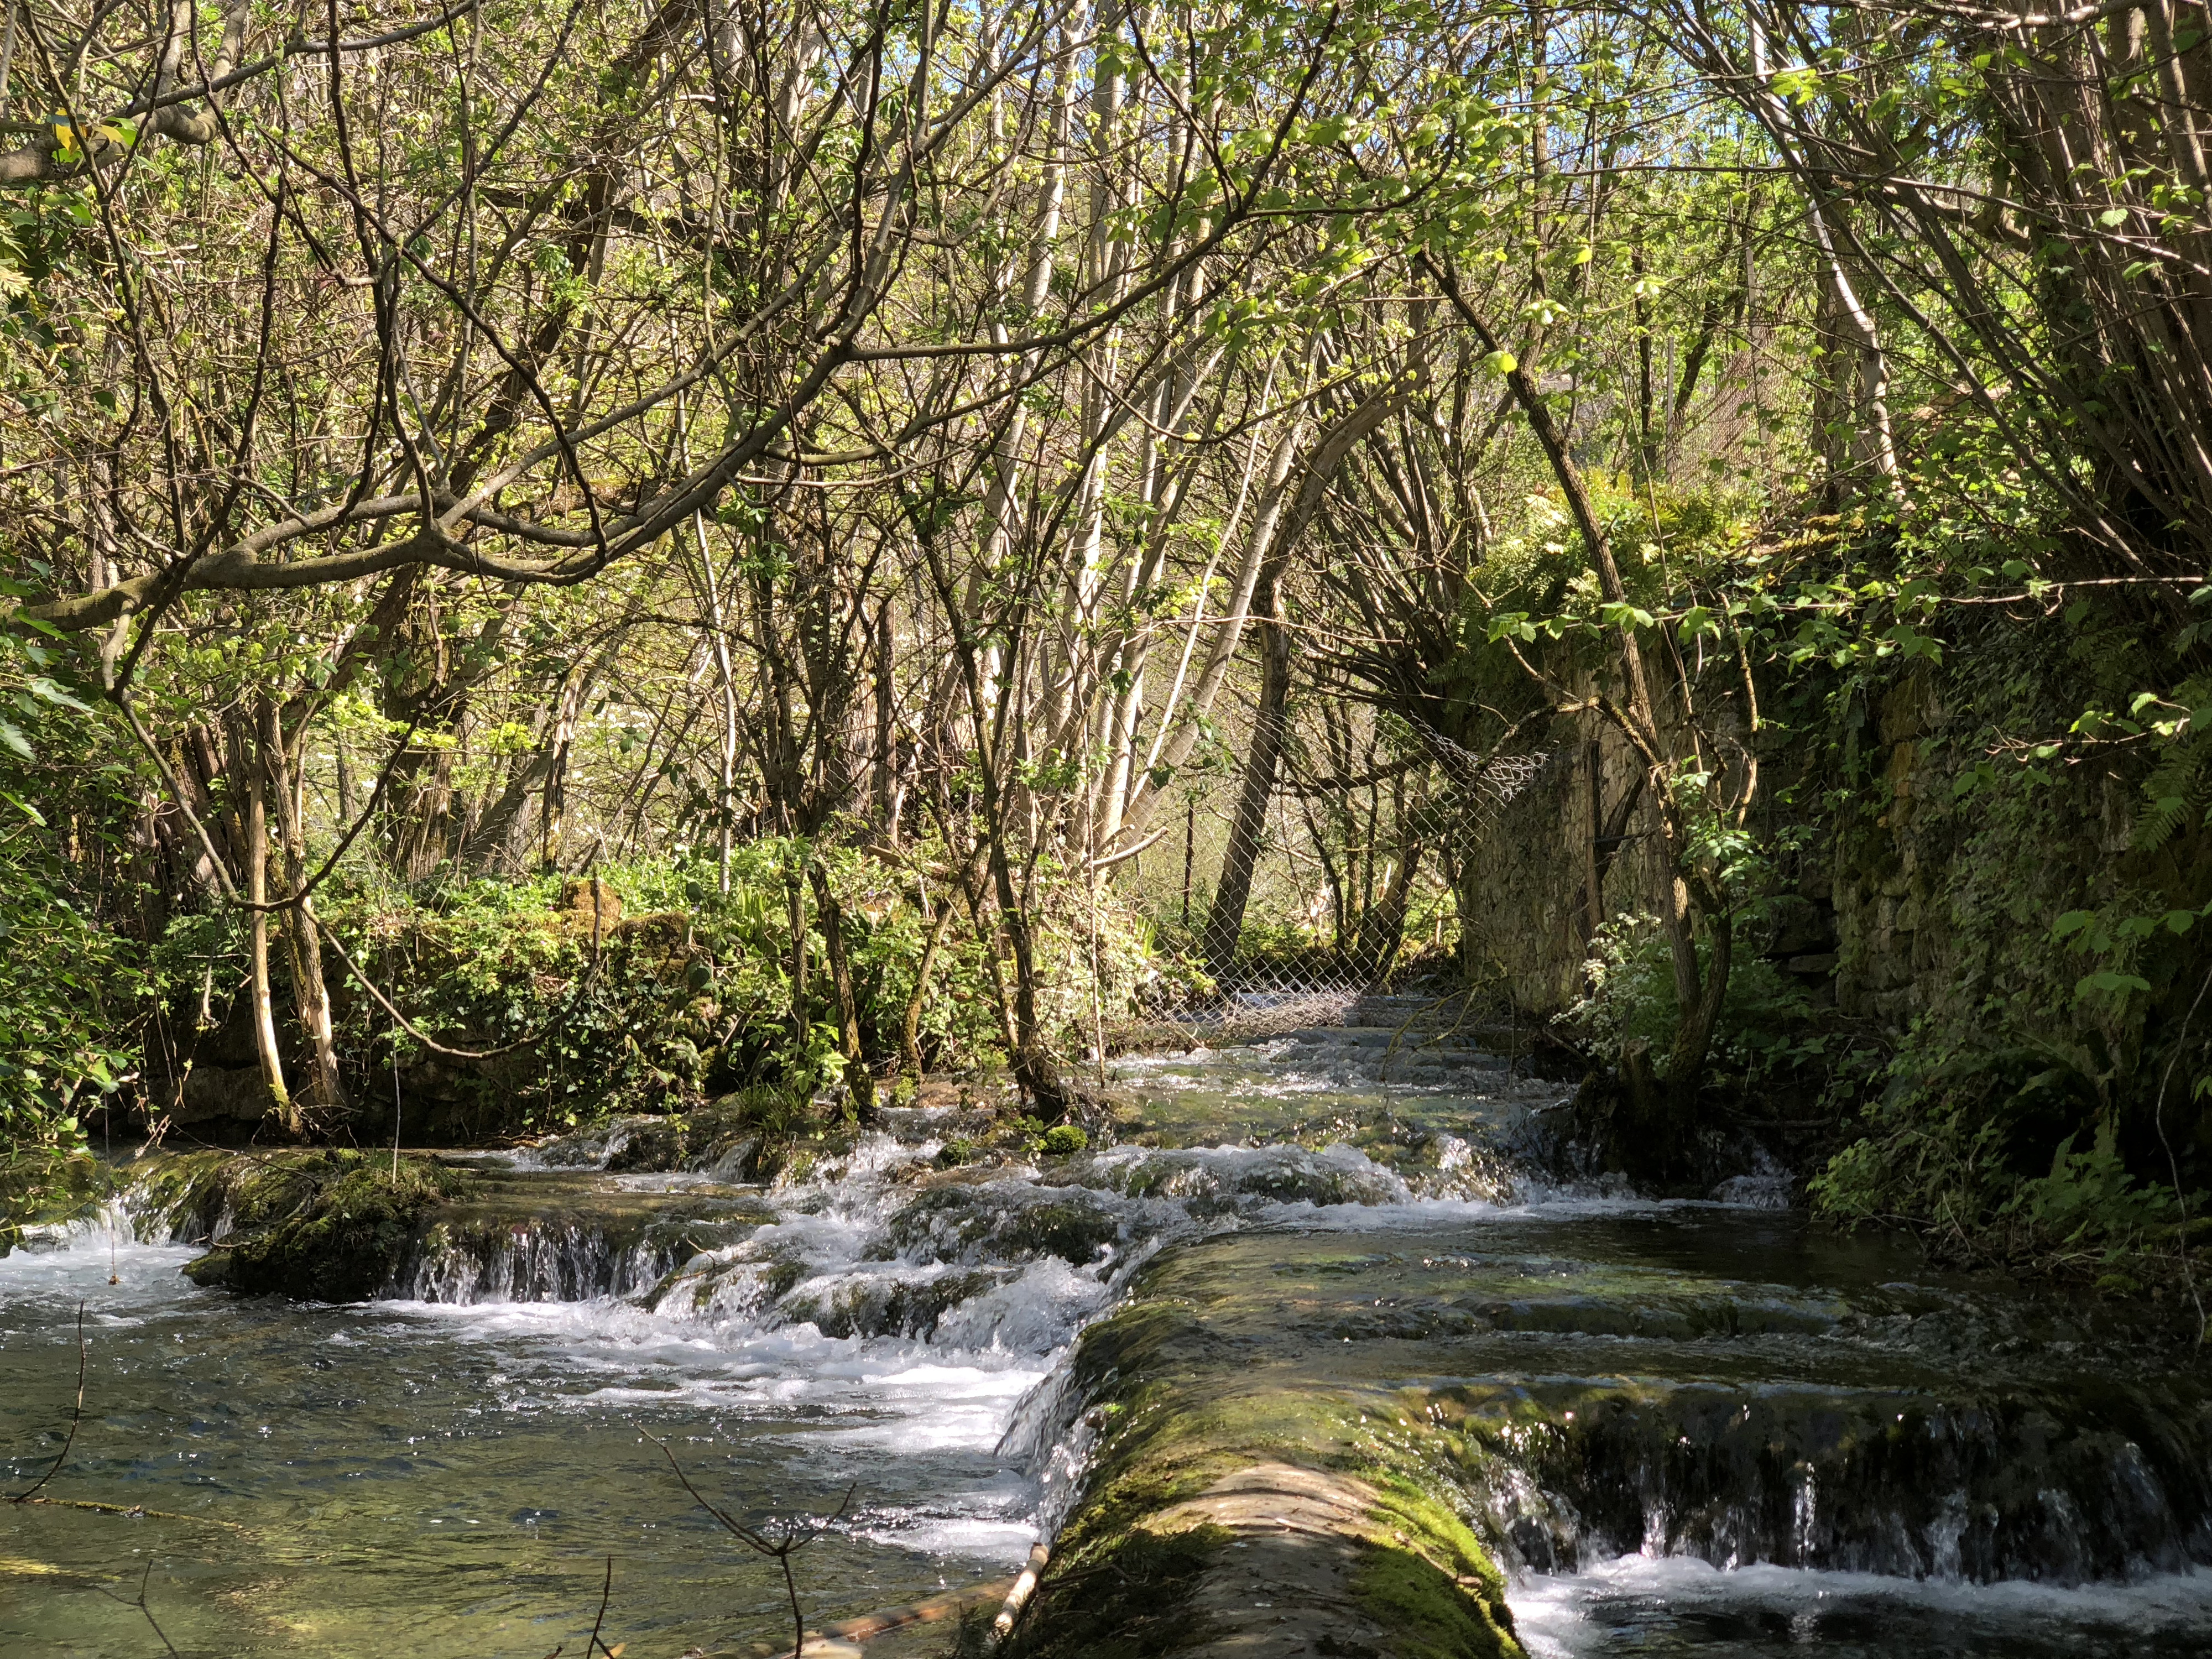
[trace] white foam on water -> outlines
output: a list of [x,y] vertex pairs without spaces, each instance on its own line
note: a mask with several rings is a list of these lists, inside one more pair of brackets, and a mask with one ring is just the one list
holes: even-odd
[[1980,1583],[1757,1565],[1723,1570],[1691,1558],[1630,1554],[1571,1575],[1529,1575],[1511,1586],[1508,1598],[1517,1632],[1533,1659],[1579,1659],[1582,1655],[1644,1645],[1637,1632],[1639,1613],[1761,1613],[1801,1625],[1806,1616],[1847,1612],[1899,1622],[1898,1641],[1905,1644],[1904,1622],[1923,1622],[2002,1643],[2008,1630],[2060,1642],[2068,1630],[2186,1635],[2212,1622],[2212,1571],[2155,1575],[2135,1583],[2061,1587],[2021,1580]]
[[1026,1520],[997,1520],[981,1516],[943,1518],[917,1515],[909,1518],[894,1510],[880,1512],[869,1524],[853,1528],[854,1535],[903,1549],[932,1554],[973,1558],[994,1563],[1010,1563],[1020,1560],[1038,1535],[1035,1522]]
[[[1250,1225],[1367,1236],[1521,1220],[1595,1220],[1767,1206],[1778,1177],[1764,1170],[1701,1200],[1653,1200],[1591,1186],[1547,1185],[1518,1171],[1488,1195],[1474,1142],[1438,1133],[1431,1169],[1401,1173],[1340,1139],[1316,1146],[1284,1139],[1164,1149],[1123,1145],[1083,1158],[940,1176],[928,1172],[939,1143],[872,1133],[846,1155],[781,1177],[763,1196],[773,1218],[688,1262],[654,1291],[570,1301],[507,1299],[509,1290],[544,1289],[545,1275],[495,1275],[456,1295],[323,1310],[332,1345],[427,1333],[494,1351],[486,1411],[563,1411],[614,1423],[685,1410],[751,1426],[797,1456],[834,1448],[867,1467],[948,1454],[995,1462],[927,1507],[867,1509],[848,1522],[853,1534],[901,1548],[1011,1562],[1065,1513],[1092,1436],[1069,1379],[1069,1354],[1084,1324],[1109,1310],[1143,1261],[1167,1244],[1218,1230]],[[2068,1591],[2022,1583],[1979,1587],[1759,1566],[1725,1573],[1696,1560],[1627,1558],[1573,1576],[1523,1580],[1510,1596],[1531,1653],[1564,1659],[1602,1647],[1653,1606],[1763,1607],[1792,1617],[1845,1604],[1973,1620],[2201,1626],[2212,1615],[2212,1574]],[[1352,1096],[1328,1133],[1355,1135],[1371,1109],[1401,1097],[1449,1094],[1471,1109],[1557,1091],[1491,1071],[1477,1080],[1468,1059],[1402,1049],[1387,1059],[1383,1046],[1292,1036],[1253,1049],[1121,1062],[1121,1072],[1155,1088],[1205,1093],[1233,1123],[1240,1102]],[[119,1210],[0,1260],[0,1304],[34,1293],[58,1310],[80,1294],[113,1317],[207,1296],[176,1273],[192,1247],[137,1244]],[[699,1175],[599,1174],[610,1190],[672,1192],[713,1181]],[[575,1173],[603,1164],[628,1134],[620,1129],[554,1162],[514,1164]],[[111,1249],[125,1283],[101,1303]]]
[[141,1242],[125,1208],[111,1203],[92,1216],[60,1225],[27,1228],[21,1244],[0,1260],[0,1304],[85,1302],[88,1320],[142,1314],[188,1294],[204,1295],[177,1271],[183,1264],[204,1252],[198,1247]]

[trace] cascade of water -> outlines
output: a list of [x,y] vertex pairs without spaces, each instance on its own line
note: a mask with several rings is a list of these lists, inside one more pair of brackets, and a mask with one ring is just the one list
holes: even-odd
[[[482,1193],[436,1212],[384,1293],[401,1314],[500,1343],[547,1341],[601,1409],[687,1408],[788,1423],[805,1455],[867,1446],[873,1465],[939,1446],[1015,1474],[937,1502],[907,1493],[854,1522],[857,1535],[1018,1555],[1078,1502],[1101,1422],[1071,1355],[1085,1325],[1172,1276],[1225,1323],[1213,1348],[1238,1383],[1261,1370],[1364,1401],[1425,1389],[1450,1428],[1442,1497],[1468,1511],[1526,1584],[1558,1574],[1595,1586],[1626,1556],[1656,1572],[1723,1568],[1748,1585],[1772,1570],[1968,1583],[2128,1583],[2212,1561],[2212,1406],[2154,1365],[2098,1381],[2057,1346],[2080,1334],[2018,1327],[1970,1294],[1916,1285],[1909,1263],[1865,1268],[1773,1210],[1789,1174],[1754,1159],[1697,1204],[1639,1200],[1564,1144],[1559,1091],[1469,1047],[1411,1051],[1396,1032],[1299,1030],[1257,1047],[1128,1062],[1126,1139],[1077,1157],[939,1168],[948,1125],[922,1114],[754,1182],[755,1144],[682,1149],[653,1121],[621,1123],[513,1158],[480,1160]],[[44,1245],[87,1249],[103,1225],[149,1241],[228,1237],[236,1217],[176,1199],[137,1204]]]

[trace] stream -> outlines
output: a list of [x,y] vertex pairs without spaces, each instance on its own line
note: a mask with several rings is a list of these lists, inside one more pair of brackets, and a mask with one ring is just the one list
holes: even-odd
[[[443,1154],[481,1176],[374,1301],[305,1306],[196,1288],[177,1270],[204,1248],[143,1201],[49,1234],[0,1261],[0,1479],[19,1492],[53,1462],[76,1395],[79,1303],[87,1351],[83,1425],[47,1496],[109,1508],[0,1505],[0,1653],[99,1656],[180,1655],[374,1654],[452,1659],[582,1653],[596,1616],[631,1659],[768,1652],[793,1629],[782,1577],[696,1508],[653,1439],[662,1439],[702,1491],[750,1522],[836,1514],[793,1566],[810,1626],[1007,1577],[1077,1497],[1087,1431],[1066,1363],[1081,1328],[1133,1293],[1197,1310],[1222,1391],[1328,1389],[1498,1449],[1506,1468],[1454,1494],[1498,1546],[1520,1636],[1532,1656],[2197,1656],[2212,1650],[2212,1382],[2195,1353],[2148,1336],[2121,1310],[1930,1270],[1899,1240],[1831,1235],[1786,1207],[1787,1175],[1755,1169],[1699,1201],[1656,1201],[1575,1171],[1559,1089],[1474,1044],[1350,1025],[1115,1066],[1116,1143],[1071,1158],[943,1167],[965,1108],[896,1110],[847,1154],[748,1185],[731,1165],[659,1170],[634,1124],[516,1154]],[[913,1626],[867,1644],[879,1659],[946,1651],[943,1624]]]

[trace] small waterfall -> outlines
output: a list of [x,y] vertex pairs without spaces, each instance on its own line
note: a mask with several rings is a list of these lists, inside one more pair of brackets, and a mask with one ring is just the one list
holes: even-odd
[[648,1241],[619,1242],[606,1227],[574,1220],[440,1224],[425,1234],[396,1279],[391,1293],[405,1299],[455,1304],[505,1302],[572,1302],[640,1296],[653,1287],[672,1267],[670,1247]]
[[1625,1553],[1694,1559],[1725,1569],[1763,1564],[1899,1577],[1986,1583],[2014,1578],[2061,1585],[2137,1579],[2212,1561],[2212,1421],[2179,1403],[2110,1390],[2098,1398],[2018,1393],[1947,1405],[1920,1396],[1798,1391],[1766,1386],[1751,1397],[1694,1387],[1585,1395],[1557,1430],[1489,1440],[1510,1470],[1486,1492],[1493,1528],[1530,1571],[1562,1571]]
[[1069,1358],[1064,1356],[1017,1406],[995,1449],[995,1455],[1029,1473],[1040,1488],[1037,1522],[1039,1535],[1049,1539],[1056,1534],[1080,1493],[1097,1437],[1100,1420],[1086,1408]]

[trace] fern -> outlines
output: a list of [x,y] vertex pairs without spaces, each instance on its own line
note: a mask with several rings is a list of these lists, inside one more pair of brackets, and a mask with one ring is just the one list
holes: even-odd
[[2193,808],[2203,788],[2202,775],[2206,751],[2201,745],[2185,742],[2164,759],[2144,785],[2148,805],[2138,817],[2130,840],[2136,851],[2154,851],[2173,837],[2191,817]]
[[2207,822],[2206,807],[2212,802],[2211,744],[2202,741],[2203,728],[2212,721],[2198,719],[2199,713],[2212,714],[2203,705],[2212,702],[2212,685],[2200,677],[2185,683],[2174,697],[2191,710],[2191,718],[2168,742],[2166,752],[2143,785],[2148,807],[2139,815],[2130,840],[2136,851],[2154,851],[2194,823]]

